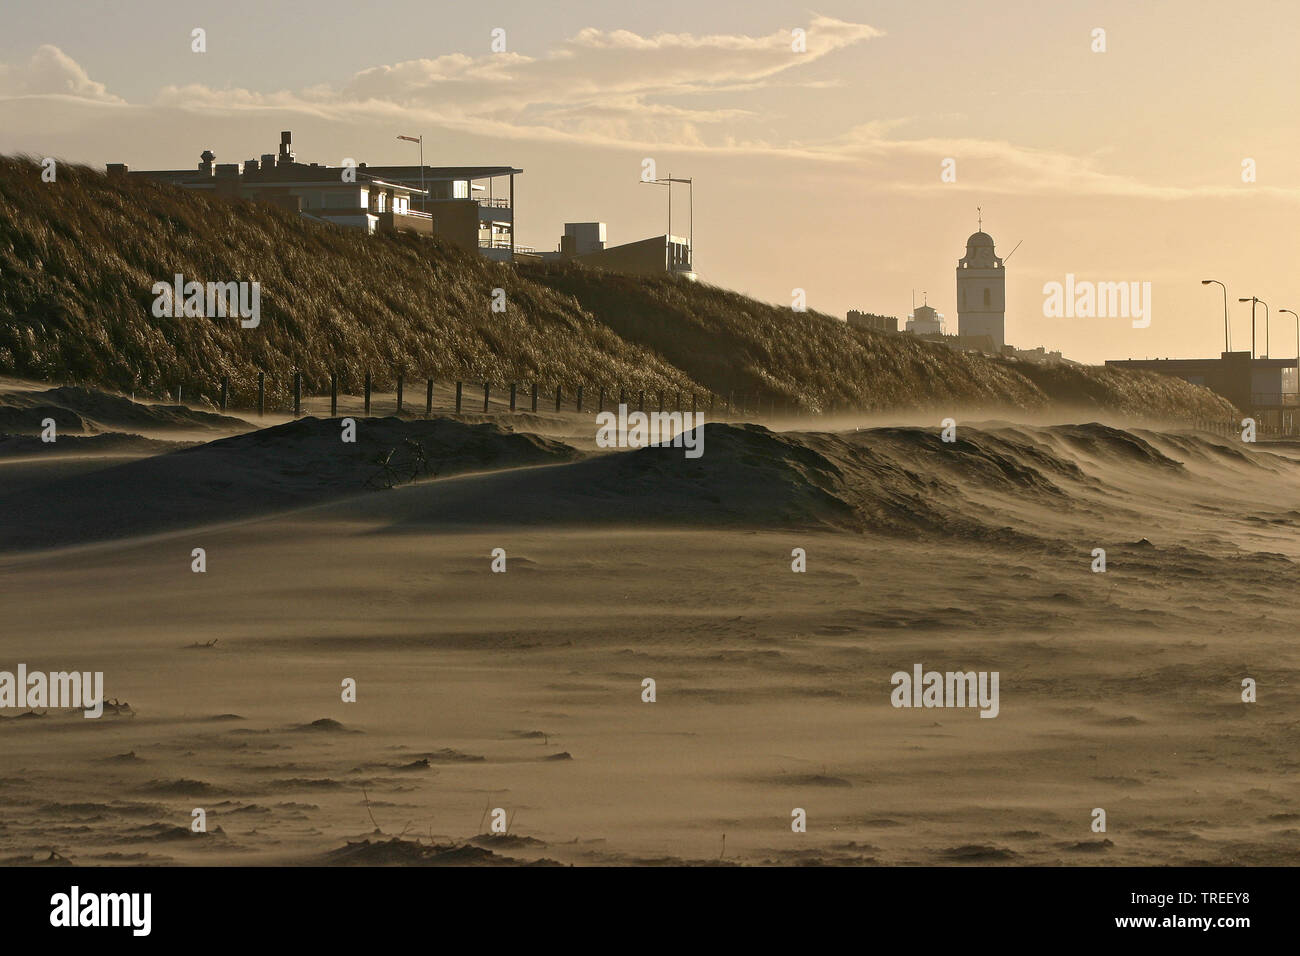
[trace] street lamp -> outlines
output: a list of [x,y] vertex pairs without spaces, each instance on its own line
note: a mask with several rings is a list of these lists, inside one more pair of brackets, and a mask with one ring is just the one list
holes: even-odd
[[673,183],[682,183],[688,185],[689,195],[689,224],[688,251],[690,260],[689,265],[693,272],[694,267],[693,260],[693,178],[675,178],[670,176],[653,180],[641,180],[643,184],[667,185],[668,189],[668,233],[666,247],[666,256],[668,271],[672,273],[671,251],[672,235],[671,231],[672,209],[672,200],[671,191]]
[[1264,357],[1268,358],[1268,307],[1266,303],[1256,297],[1253,296],[1248,298],[1239,298],[1239,302],[1244,303],[1249,301],[1252,305],[1252,347],[1251,354],[1253,360],[1255,357],[1255,303],[1264,305],[1266,312],[1265,320],[1266,324],[1266,351]]
[[1297,367],[1300,368],[1300,315],[1290,309],[1279,308],[1279,313],[1286,313],[1291,314],[1296,318],[1297,340]]
[[[1297,345],[1296,373],[1297,379],[1297,392],[1300,393],[1300,316],[1294,311],[1290,309],[1279,309],[1279,313],[1288,313],[1293,315],[1296,319]],[[1292,419],[1293,427],[1295,421],[1295,417],[1293,412]]]
[[422,133],[419,137],[413,137],[402,135],[398,135],[396,139],[420,144],[419,145],[420,178],[422,194],[420,202],[422,212],[427,212],[426,202],[427,198],[427,193],[425,193]]
[[1225,336],[1225,353],[1230,352],[1229,326],[1228,311],[1228,300],[1226,286],[1218,280],[1208,279],[1202,281],[1201,285],[1215,284],[1219,284],[1223,290],[1224,312]]
[[1279,309],[1279,313],[1288,313],[1293,315],[1296,319],[1297,345],[1297,375],[1298,389],[1300,389],[1300,315],[1290,309]]

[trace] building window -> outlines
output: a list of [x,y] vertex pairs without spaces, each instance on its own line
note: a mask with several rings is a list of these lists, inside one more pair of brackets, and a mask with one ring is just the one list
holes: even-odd
[[468,181],[454,181],[453,186],[453,198],[460,199],[468,199],[470,193]]

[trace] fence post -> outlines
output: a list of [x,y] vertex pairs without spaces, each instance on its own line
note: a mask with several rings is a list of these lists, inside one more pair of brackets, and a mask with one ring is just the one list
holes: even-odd
[[510,388],[509,408],[512,413],[516,410],[516,404],[517,386],[515,383],[511,383]]
[[337,416],[337,411],[338,377],[336,372],[331,372],[331,410],[330,414],[332,418]]
[[580,385],[577,387],[576,400],[576,411],[580,413],[583,411],[583,400],[584,386]]
[[403,407],[403,385],[404,377],[402,373],[397,374],[397,412],[400,417]]
[[490,385],[488,382],[484,382],[483,387],[483,412],[487,413],[489,409],[490,389]]
[[302,377],[301,372],[294,372],[294,418],[300,417],[301,411],[301,393]]
[[229,376],[222,376],[221,385],[221,406],[222,413],[226,411],[228,406],[229,388]]
[[457,380],[455,388],[455,410],[457,414],[461,414],[462,402],[462,382],[458,381]]
[[259,417],[264,416],[265,410],[265,372],[258,372],[258,413]]
[[537,412],[538,406],[538,385],[534,381],[531,388],[531,409],[533,413]]
[[426,407],[425,418],[431,417],[433,404],[434,378],[428,378],[426,392]]
[[364,385],[364,413],[366,417],[369,417],[371,409],[371,391],[372,383],[371,374],[368,369],[365,374]]
[[562,386],[556,386],[555,403],[555,412],[561,412],[562,392]]

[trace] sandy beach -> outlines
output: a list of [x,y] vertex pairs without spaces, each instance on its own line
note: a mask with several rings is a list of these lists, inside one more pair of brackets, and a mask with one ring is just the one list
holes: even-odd
[[[956,443],[942,443],[937,427],[838,424],[834,431],[712,423],[698,463],[667,447],[598,452],[579,441],[581,426],[557,421],[526,436],[485,421],[360,419],[359,431],[394,447],[411,436],[437,452],[445,470],[386,490],[364,487],[374,466],[335,447],[338,422],[312,418],[255,431],[215,422],[205,444],[188,419],[114,447],[6,447],[0,469],[0,577],[5,597],[0,667],[104,672],[104,697],[129,706],[91,721],[72,709],[3,714],[0,855],[9,864],[65,859],[82,864],[526,863],[921,864],[1293,864],[1300,860],[1297,767],[1296,512],[1300,446],[1113,425],[962,422]],[[970,708],[892,707],[891,674],[925,670],[999,672],[997,719]],[[505,811],[508,834],[490,833],[494,809]],[[1092,571],[1094,547],[1107,550],[1106,573]],[[1257,682],[1258,702],[1242,702],[1244,678]],[[191,571],[192,549],[205,549],[206,572]],[[806,811],[807,832],[791,832],[795,808]],[[194,809],[205,811],[208,832],[192,832]],[[1106,832],[1092,831],[1094,808],[1106,810]],[[344,679],[356,680],[356,702],[341,700]],[[806,572],[791,571],[793,550],[806,553]],[[505,549],[506,573],[491,570],[496,548]],[[644,679],[655,681],[655,702],[642,701]]]

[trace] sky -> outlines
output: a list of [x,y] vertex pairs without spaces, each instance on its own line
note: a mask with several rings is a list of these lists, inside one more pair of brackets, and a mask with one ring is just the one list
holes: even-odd
[[[412,164],[418,155],[396,135],[424,135],[426,164],[515,165],[517,241],[554,250],[566,221],[604,220],[612,244],[663,234],[667,227],[667,191],[639,183],[645,158],[660,174],[694,178],[695,265],[703,280],[784,306],[802,289],[809,308],[840,316],[851,309],[905,317],[924,295],[956,331],[955,267],[982,207],[983,224],[1007,262],[1007,341],[1023,348],[1043,346],[1077,360],[1218,355],[1225,341],[1222,291],[1199,280],[1215,278],[1229,287],[1232,348],[1250,348],[1250,295],[1269,303],[1271,355],[1296,356],[1297,322],[1279,308],[1300,309],[1300,56],[1300,5],[1291,0],[1056,2],[775,2],[431,2],[427,0],[226,0],[220,4],[169,0],[0,0],[0,153],[146,168],[192,168],[205,147],[229,163],[276,151],[281,130],[292,130],[299,162]],[[1077,281],[1150,283],[1150,318],[1051,316],[1044,286]],[[686,193],[674,190],[673,233],[684,233]],[[193,51],[193,30],[205,30],[206,52]],[[1266,329],[1261,306],[1257,330],[1262,355]]]

